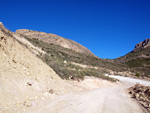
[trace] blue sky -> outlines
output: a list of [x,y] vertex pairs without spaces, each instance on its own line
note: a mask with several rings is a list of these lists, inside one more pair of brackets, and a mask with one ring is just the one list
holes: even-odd
[[49,33],[53,33],[58,35],[75,41],[90,49],[93,53],[101,58],[110,58],[110,59],[122,56],[129,52],[133,50],[135,45],[140,42],[147,38],[150,38],[150,0],[3,0],[0,4],[0,20],[5,26],[7,28],[14,32],[18,29],[28,29],[46,32]]

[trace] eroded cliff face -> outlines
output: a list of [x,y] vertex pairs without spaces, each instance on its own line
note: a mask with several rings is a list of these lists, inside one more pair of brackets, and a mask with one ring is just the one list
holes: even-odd
[[64,38],[54,34],[41,32],[37,31],[30,30],[26,29],[19,29],[21,30],[17,30],[16,33],[21,35],[24,36],[28,37],[29,38],[33,38],[41,40],[44,42],[49,43],[55,44],[66,48],[71,49],[77,52],[82,53],[93,56],[95,56],[92,52],[85,47],[78,43],[74,41]]

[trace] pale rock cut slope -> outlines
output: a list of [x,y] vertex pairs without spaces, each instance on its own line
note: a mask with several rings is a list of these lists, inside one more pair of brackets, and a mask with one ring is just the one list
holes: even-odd
[[[0,25],[0,112],[2,112],[13,113],[13,112],[17,113],[17,110],[24,110],[25,113],[26,106],[27,107],[31,107],[36,104],[36,99],[40,98],[44,99],[43,94],[51,95],[50,94],[57,94],[55,95],[63,94],[70,91],[71,87],[71,86],[66,83],[65,81],[61,80],[55,72],[47,65],[33,54],[24,46],[19,43],[18,42],[14,37],[14,34],[6,29],[5,28],[1,22]],[[19,111],[22,112],[24,111]]]

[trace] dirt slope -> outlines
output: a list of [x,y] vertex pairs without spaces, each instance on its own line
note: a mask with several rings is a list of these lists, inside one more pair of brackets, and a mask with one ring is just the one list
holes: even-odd
[[47,65],[28,50],[26,46],[22,45],[16,41],[16,40],[13,33],[9,31],[0,23],[0,98],[0,112],[15,113],[16,113],[19,109],[21,113],[24,112],[27,107],[34,105],[39,102],[37,100],[45,98],[45,94],[50,99],[54,97],[55,95],[64,94],[71,91],[72,86],[68,84],[64,81],[60,79],[56,73]]

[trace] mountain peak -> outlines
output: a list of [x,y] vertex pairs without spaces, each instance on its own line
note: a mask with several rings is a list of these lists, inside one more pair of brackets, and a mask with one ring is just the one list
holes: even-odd
[[135,47],[133,51],[139,51],[139,50],[147,47],[150,46],[150,39],[145,39],[144,41],[140,42],[140,43],[135,45]]

